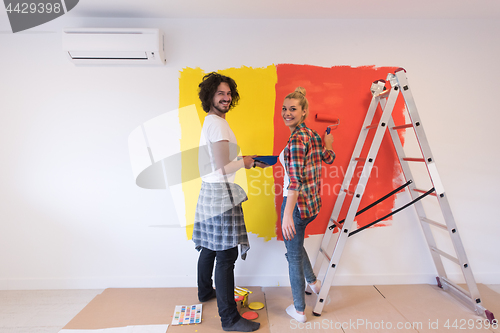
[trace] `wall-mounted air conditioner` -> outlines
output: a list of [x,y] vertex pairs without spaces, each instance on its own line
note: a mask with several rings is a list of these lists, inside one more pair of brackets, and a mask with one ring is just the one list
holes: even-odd
[[68,28],[63,30],[63,49],[71,61],[77,65],[164,65],[166,61],[164,49],[164,35],[162,31],[158,29],[111,28]]

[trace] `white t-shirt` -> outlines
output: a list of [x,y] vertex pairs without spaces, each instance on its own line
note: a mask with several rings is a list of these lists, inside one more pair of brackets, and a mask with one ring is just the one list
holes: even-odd
[[[227,174],[225,179],[223,174],[218,170],[216,170],[215,160],[213,156],[211,144],[220,141],[229,141],[230,156],[234,156],[233,162],[237,160],[237,155],[238,151],[236,138],[227,121],[224,119],[216,115],[207,115],[205,118],[200,139],[199,164],[202,181],[212,183],[218,183],[227,181],[233,183],[235,178],[235,173]],[[207,170],[204,172],[201,170]]]
[[289,183],[289,178],[288,174],[286,170],[284,158],[284,150],[282,150],[279,156],[279,160],[283,167],[285,172],[284,171],[283,186],[283,197],[286,197],[288,192],[287,187],[288,189]]

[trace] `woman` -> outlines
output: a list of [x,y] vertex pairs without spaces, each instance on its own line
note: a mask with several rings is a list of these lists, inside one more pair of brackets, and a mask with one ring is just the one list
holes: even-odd
[[286,171],[284,181],[283,201],[281,212],[282,233],[287,251],[286,255],[289,267],[289,275],[294,303],[287,308],[286,312],[299,322],[306,322],[305,309],[305,279],[315,293],[320,293],[321,283],[314,274],[310,262],[303,244],[306,226],[315,219],[321,208],[320,188],[321,180],[321,162],[325,161],[328,165],[334,162],[335,154],[332,149],[333,138],[332,134],[325,134],[325,147],[323,147],[321,138],[317,132],[308,128],[304,122],[308,114],[308,102],[305,96],[305,88],[299,87],[286,96],[282,108],[282,115],[285,125],[289,128],[291,133],[288,143],[280,155],[280,161],[284,166]]

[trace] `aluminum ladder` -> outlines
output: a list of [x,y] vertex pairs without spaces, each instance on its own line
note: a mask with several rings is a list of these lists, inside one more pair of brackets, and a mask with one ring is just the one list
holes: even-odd
[[[409,206],[413,206],[419,219],[438,274],[437,279],[438,286],[450,293],[462,301],[478,315],[484,316],[493,324],[494,315],[482,306],[478,289],[468,260],[444,189],[437,171],[434,157],[431,152],[404,69],[400,68],[394,73],[389,73],[386,80],[375,81],[371,86],[372,99],[333,210],[313,268],[315,275],[323,282],[312,313],[317,316],[321,314],[343,251],[348,238],[361,231],[383,220]],[[368,206],[358,211],[361,200],[385,133],[388,128],[407,183]],[[355,217],[408,186],[412,201],[382,218],[356,230],[352,230]],[[397,130],[413,128],[423,157],[412,158],[406,157]],[[427,191],[416,187],[409,163],[425,163],[433,187]],[[442,256],[460,266],[468,291],[449,280],[442,262]],[[438,199],[440,209],[444,219],[444,224],[427,218],[421,199],[429,195]],[[456,255],[451,255],[437,248],[431,227],[444,229],[449,233]],[[407,111],[411,122],[405,125],[395,126],[392,114],[399,93],[403,96]],[[369,131],[376,131],[366,157],[360,157]],[[337,221],[347,195],[352,197],[345,220]],[[365,163],[354,191],[349,190],[354,185],[353,178],[358,162]],[[379,104],[382,112],[379,122],[372,123]],[[332,239],[332,231],[336,226],[339,231],[336,241]],[[390,84],[390,89],[385,88],[387,80]]]

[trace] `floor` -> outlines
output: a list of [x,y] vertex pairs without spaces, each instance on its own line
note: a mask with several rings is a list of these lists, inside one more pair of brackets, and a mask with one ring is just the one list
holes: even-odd
[[[387,330],[363,329],[354,329],[348,325],[344,328],[335,327],[336,323],[347,323],[353,320],[353,315],[362,313],[365,323],[371,322],[377,326],[383,319],[385,323],[394,322],[419,322],[424,325],[419,329],[401,330],[403,332],[430,332],[451,331],[443,327],[435,328],[431,326],[437,318],[478,319],[475,315],[447,294],[440,295],[441,291],[433,286],[421,285],[404,286],[352,286],[332,288],[321,317],[314,317],[310,315],[315,299],[312,295],[307,298],[309,326],[300,326],[290,321],[283,309],[290,304],[290,290],[286,287],[270,287],[260,288],[265,298],[267,315],[260,331],[277,332],[292,332],[296,329],[309,332],[382,332]],[[105,290],[65,290],[45,291],[0,291],[0,333],[57,333],[67,324],[98,295],[102,294]],[[483,304],[495,314],[496,318],[500,318],[500,285],[480,285]],[[460,332],[500,332],[500,329],[472,329],[465,326]],[[214,302],[203,305],[209,310],[216,313],[216,306]],[[212,320],[217,327],[217,318],[206,318],[204,308],[204,320]],[[168,331],[174,331],[177,327],[171,327]],[[330,303],[330,299],[338,300]]]

